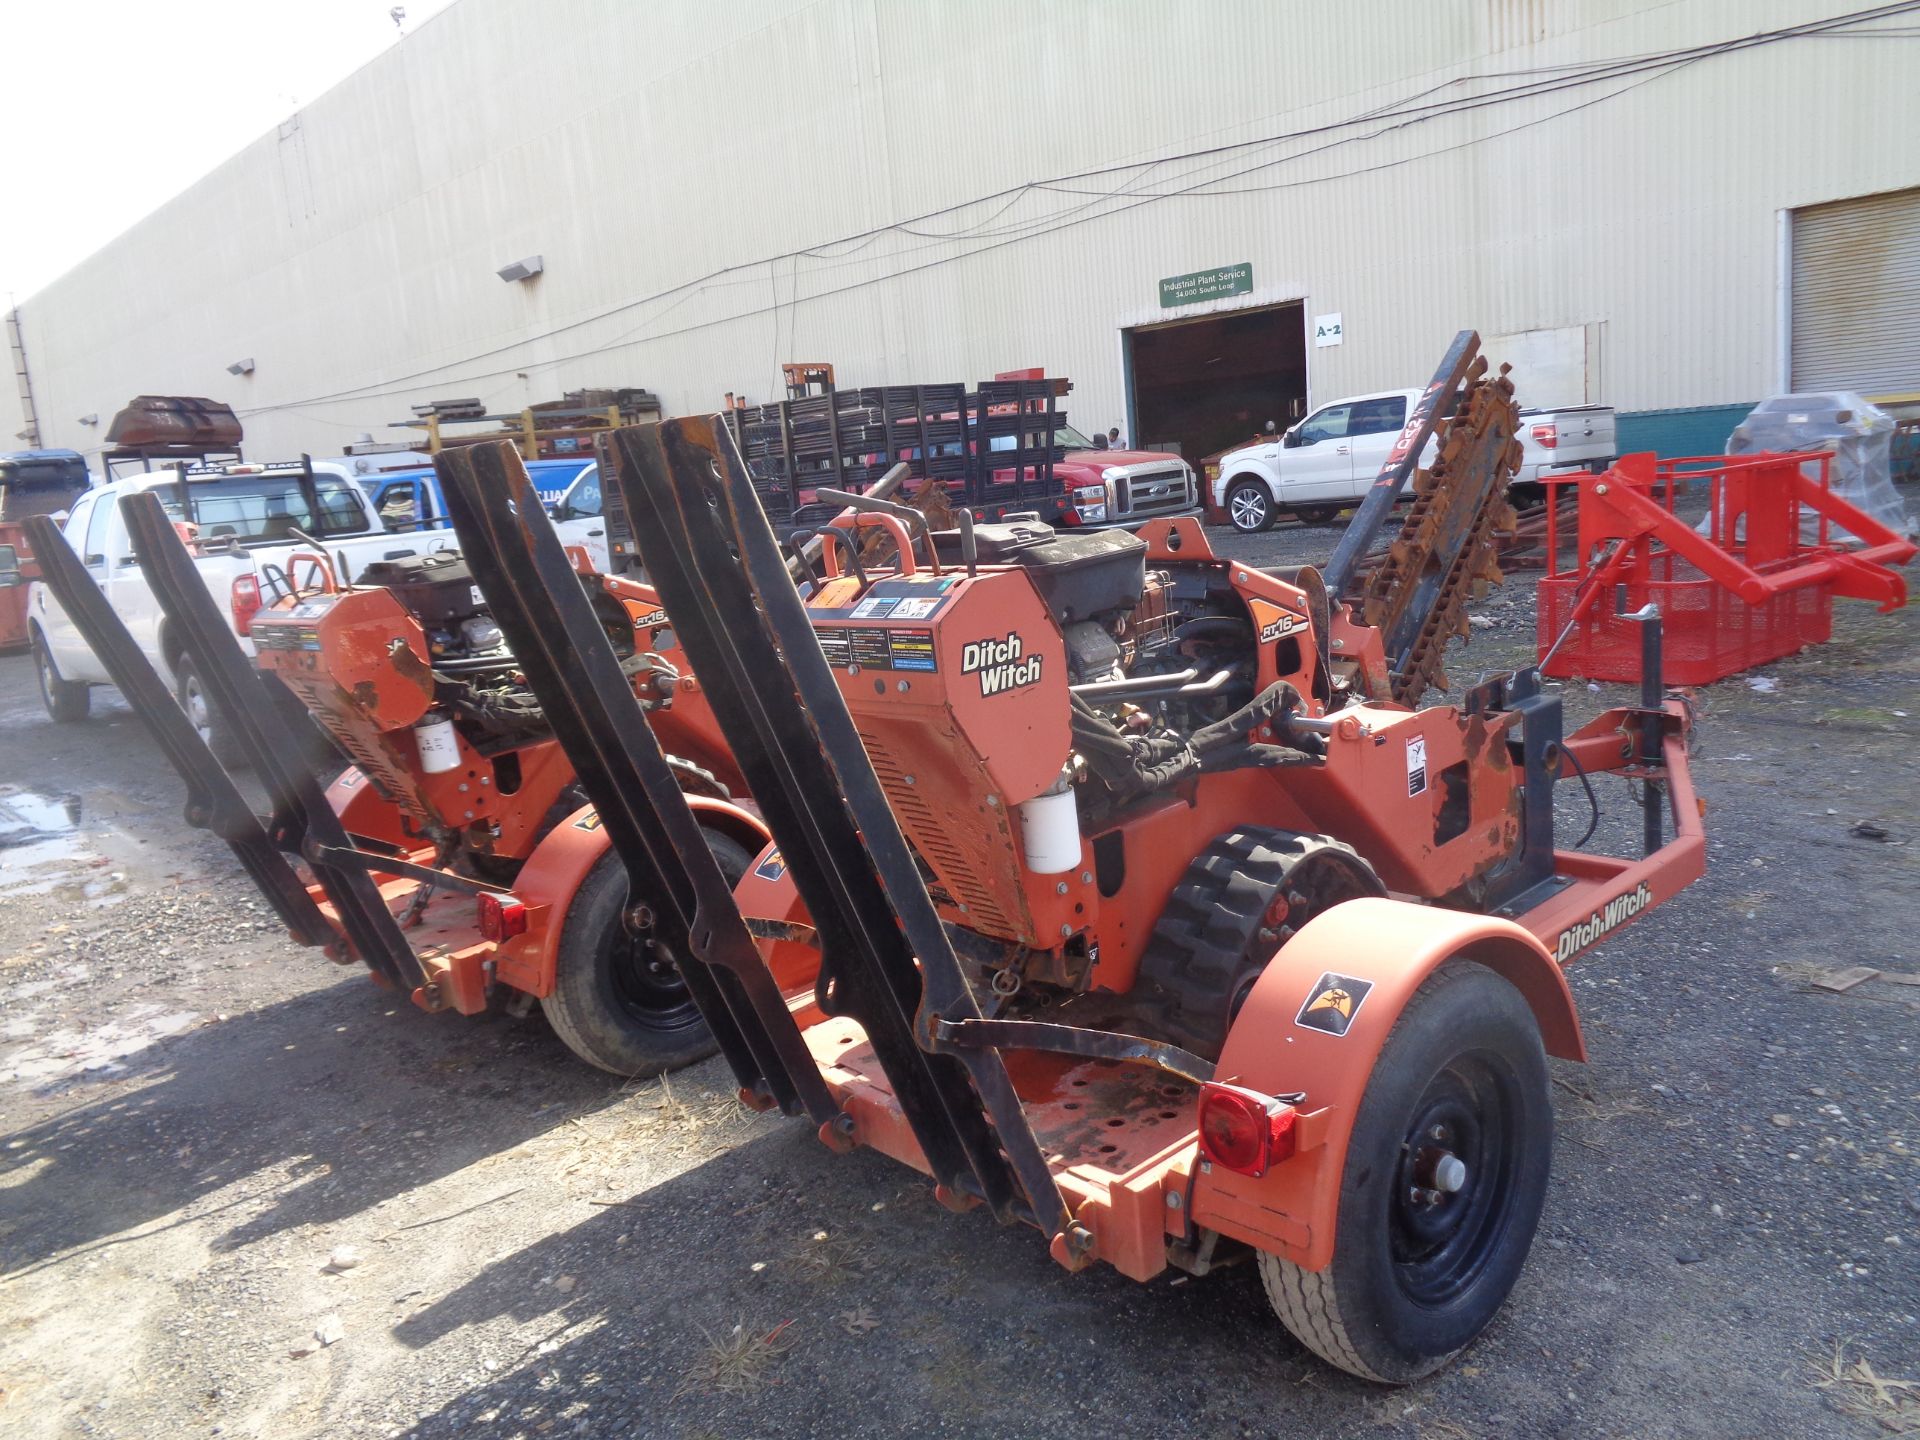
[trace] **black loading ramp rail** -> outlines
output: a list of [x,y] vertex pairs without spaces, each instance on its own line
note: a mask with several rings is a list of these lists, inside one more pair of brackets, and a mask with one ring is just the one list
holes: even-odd
[[[188,787],[187,822],[224,838],[297,943],[328,947],[343,933],[353,953],[396,989],[411,994],[426,985],[424,971],[368,872],[432,875],[385,855],[357,851],[307,764],[298,739],[311,728],[307,715],[289,691],[261,674],[238,644],[155,493],[126,496],[121,508],[141,569],[173,630],[268,794],[271,811],[264,823],[252,811],[225,768],[209,749],[58,532],[33,534],[36,545],[46,544],[46,576],[66,611]],[[339,933],[330,925],[287,860],[289,854],[305,860],[339,917]]]
[[[226,842],[295,941],[305,946],[326,946],[337,935],[229,774],[210,750],[58,529],[48,517],[33,517],[24,522],[43,580],[184,783],[187,793],[183,816],[190,827],[209,830]],[[285,833],[286,818],[277,814],[268,822],[276,833]]]
[[940,1048],[933,1022],[978,1022],[981,1014],[825,660],[740,452],[714,418],[690,418],[617,431],[606,443],[611,481],[621,488],[648,573],[811,913],[823,957],[816,995],[825,1012],[860,1022],[937,1181],[952,1194],[983,1199],[1002,1222],[1024,1219],[1073,1246],[1079,1239],[998,1050]]
[[828,1141],[844,1144],[843,1118],[748,930],[605,632],[511,443],[486,443],[442,452],[435,463],[462,552],[628,874],[628,923],[672,958],[748,1100],[812,1118]]
[[329,803],[299,744],[313,726],[304,708],[287,688],[262,674],[240,646],[154,492],[126,496],[121,507],[141,569],[181,645],[231,729],[239,749],[267,791],[273,807],[270,838],[279,849],[303,858],[330,901],[355,955],[396,989],[437,1005],[421,963],[371,876],[372,871],[415,876],[433,884],[456,881],[389,856],[359,851]]

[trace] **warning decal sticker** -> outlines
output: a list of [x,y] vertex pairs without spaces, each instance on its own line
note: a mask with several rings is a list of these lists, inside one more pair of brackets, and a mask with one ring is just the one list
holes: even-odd
[[1373,982],[1332,972],[1324,972],[1310,990],[1295,1020],[1297,1025],[1340,1037],[1347,1033],[1373,987]]
[[815,626],[815,634],[825,659],[831,667],[843,670],[856,665],[864,670],[898,670],[932,672],[937,670],[931,629],[875,626]]
[[1419,796],[1427,790],[1428,786],[1426,737],[1408,738],[1406,755],[1408,794],[1410,798]]

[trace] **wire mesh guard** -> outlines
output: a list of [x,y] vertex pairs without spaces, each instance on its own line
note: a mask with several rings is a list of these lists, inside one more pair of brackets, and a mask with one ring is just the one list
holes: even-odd
[[[1651,602],[1659,607],[1664,621],[1663,654],[1665,679],[1672,685],[1703,685],[1779,659],[1831,638],[1833,593],[1823,585],[1784,591],[1753,605],[1669,551],[1649,560],[1644,582],[1627,584],[1624,605],[1613,595],[1605,596],[1581,618],[1572,635],[1543,669],[1549,676],[1633,683],[1641,678],[1641,625],[1619,617]],[[1538,588],[1538,631],[1543,652],[1567,625],[1580,598],[1580,575],[1543,577]]]

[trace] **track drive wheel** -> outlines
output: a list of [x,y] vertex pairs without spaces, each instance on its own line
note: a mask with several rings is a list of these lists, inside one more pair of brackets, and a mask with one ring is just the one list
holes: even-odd
[[1437,1369],[1478,1335],[1504,1303],[1525,1262],[1541,1211],[1551,1162],[1552,1122],[1548,1074],[1538,1028],[1526,1001],[1506,979],[1472,962],[1454,960],[1438,969],[1409,1001],[1376,1060],[1352,1132],[1339,1194],[1333,1262],[1315,1273],[1269,1253],[1258,1256],[1262,1280],[1277,1315],[1297,1339],[1327,1361],[1363,1378],[1394,1384],[1410,1382]]
[[[651,1076],[683,1067],[713,1054],[716,1043],[681,979],[673,958],[657,945],[649,946],[627,926],[628,877],[617,853],[611,849],[594,864],[567,909],[558,949],[554,990],[540,1001],[551,1026],[571,1051],[597,1067],[623,1076]],[[749,854],[733,840],[708,829],[705,839],[729,884],[737,883],[752,863]]]
[[1141,960],[1134,996],[1137,1015],[1156,1032],[1203,1056],[1217,1057],[1234,1016],[1275,952],[1305,923],[1337,903],[1386,893],[1371,867],[1348,845],[1327,837],[1247,826],[1219,837],[1193,862],[1159,918]]

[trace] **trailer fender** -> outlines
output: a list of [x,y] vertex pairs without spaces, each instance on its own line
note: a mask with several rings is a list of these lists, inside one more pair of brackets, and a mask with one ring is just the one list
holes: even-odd
[[404,831],[400,809],[381,794],[358,766],[349,766],[327,787],[326,796],[330,806],[349,833],[398,846],[404,851],[415,850],[428,843]]
[[1260,976],[1229,1031],[1216,1071],[1217,1079],[1274,1095],[1301,1092],[1298,1153],[1257,1179],[1197,1161],[1192,1208],[1193,1221],[1317,1271],[1332,1261],[1335,1220],[1348,1142],[1374,1064],[1409,999],[1440,965],[1458,957],[1482,964],[1512,982],[1533,1010],[1548,1055],[1584,1061],[1585,1052],[1573,999],[1564,975],[1538,939],[1511,921],[1388,899],[1365,898],[1338,905],[1312,920],[1280,950]]
[[[513,894],[529,907],[527,931],[500,945],[494,977],[502,983],[541,999],[551,993],[554,984],[558,947],[568,907],[589,872],[611,846],[596,811],[589,805],[566,817],[536,845],[512,885]],[[769,833],[758,815],[734,803],[707,796],[687,796],[687,802],[701,826],[733,839],[752,855],[768,844]]]
[[[777,845],[768,844],[755,854],[752,866],[735,887],[734,897],[740,911],[750,922],[772,922],[793,926],[795,939],[756,937],[756,947],[783,992],[814,985],[822,961],[817,941],[811,935],[811,917]],[[826,1017],[814,1010],[800,1010],[795,1017],[804,1025]]]

